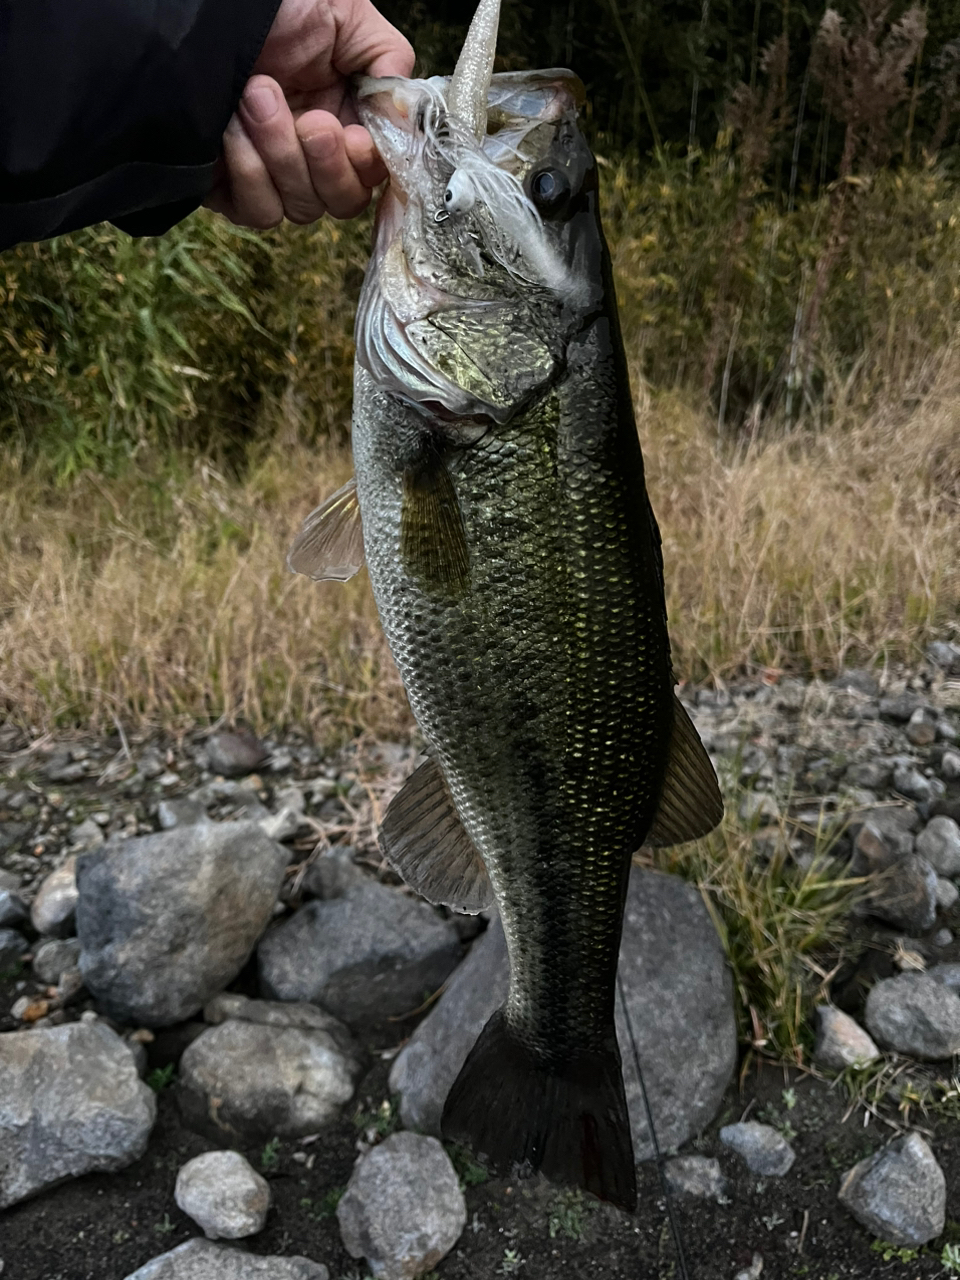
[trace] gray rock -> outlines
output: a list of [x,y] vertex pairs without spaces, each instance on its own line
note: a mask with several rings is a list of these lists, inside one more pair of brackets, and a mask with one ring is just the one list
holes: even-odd
[[960,753],[951,750],[944,752],[940,766],[940,770],[943,778],[948,781],[956,781],[960,780]]
[[876,1045],[868,1034],[849,1015],[830,1005],[822,1004],[816,1010],[818,1021],[816,1040],[813,1056],[817,1064],[829,1070],[842,1071],[850,1067],[862,1067],[878,1058],[880,1054]]
[[367,879],[362,870],[353,861],[354,850],[352,846],[336,845],[307,866],[300,888],[304,893],[326,900],[342,897],[353,887]]
[[48,761],[43,770],[44,777],[49,781],[55,783],[71,783],[79,780],[86,776],[87,770],[85,761],[73,759],[70,750],[62,749],[55,752]]
[[940,928],[934,935],[932,941],[934,947],[941,949],[948,947],[953,941],[954,935],[948,928]]
[[265,936],[258,949],[261,988],[266,996],[286,1000],[317,1001],[347,1022],[361,1022],[408,1013],[441,986],[459,960],[461,949],[456,929],[425,904],[370,880],[331,901],[311,901]]
[[110,1016],[148,1026],[163,1026],[188,1018],[238,975],[272,916],[287,857],[283,847],[268,839],[254,823],[194,826],[112,844],[81,858],[78,871],[79,897],[77,924],[82,947],[80,966],[87,987]]
[[927,860],[939,875],[949,878],[960,874],[960,827],[954,819],[940,815],[932,818],[916,840],[916,852]]
[[33,971],[38,980],[47,985],[54,985],[59,982],[62,974],[77,967],[80,953],[80,944],[77,938],[60,940],[56,939],[45,942],[35,952],[33,962]]
[[21,822],[0,822],[0,853],[6,852],[13,848],[25,838],[29,830],[28,824]]
[[914,846],[914,834],[919,828],[921,822],[914,806],[876,806],[862,811],[852,818],[849,825],[850,836],[854,840],[860,829],[865,823],[869,823],[879,832],[886,843],[892,848],[903,854],[912,853]]
[[937,739],[938,714],[933,708],[919,707],[912,714],[906,728],[906,737],[914,746],[929,746]]
[[[697,890],[674,877],[633,867],[627,896],[620,968],[641,1063],[661,1147],[677,1147],[707,1125],[716,1112],[737,1060],[732,984],[721,946]],[[403,1123],[438,1135],[441,1111],[451,1086],[485,1022],[506,997],[509,975],[506,949],[499,920],[479,940],[445,992],[396,1059],[390,1075],[390,1090],[399,1094]],[[617,1025],[636,1158],[644,1161],[654,1154],[622,1009],[617,1001]]]
[[864,1227],[881,1239],[897,1247],[918,1248],[940,1235],[945,1225],[946,1188],[944,1175],[929,1146],[918,1133],[913,1132],[896,1139],[874,1155],[858,1163],[844,1175],[839,1192],[840,1201]]
[[179,1208],[201,1228],[209,1239],[240,1239],[256,1234],[264,1228],[271,1201],[270,1186],[239,1152],[229,1150],[205,1153],[187,1162],[178,1172],[175,1188],[175,1199]]
[[150,780],[158,778],[166,771],[166,763],[163,756],[155,747],[146,747],[140,754],[137,761],[137,769],[143,778]]
[[157,819],[162,830],[171,830],[177,827],[193,826],[210,822],[205,805],[195,799],[184,797],[182,798],[161,800],[157,806]]
[[10,1205],[66,1179],[94,1171],[117,1171],[143,1155],[156,1115],[156,1096],[140,1079],[128,1046],[102,1022],[80,1022],[67,1025],[0,1034],[0,1209]]
[[67,857],[63,864],[44,879],[31,907],[31,922],[39,934],[64,938],[73,933],[74,915],[78,899],[76,876],[77,856]]
[[727,1183],[721,1172],[718,1159],[695,1155],[674,1157],[666,1162],[664,1168],[667,1184],[675,1194],[683,1194],[701,1198],[710,1198],[722,1201],[726,1199]]
[[[0,891],[4,891],[15,893],[19,891],[21,880],[20,876],[12,872],[0,867]],[[0,852],[3,847],[0,843]]]
[[854,876],[871,877],[871,882],[864,902],[870,913],[898,928],[914,933],[923,933],[933,925],[936,916],[937,898],[937,875],[928,863],[916,854],[902,854],[890,836],[885,836],[871,821],[864,824],[858,831],[854,840],[854,852],[850,868]]
[[833,687],[846,692],[855,692],[871,698],[876,698],[880,691],[878,679],[872,672],[862,669],[849,669],[841,672],[832,682]]
[[266,761],[269,754],[263,743],[248,728],[234,731],[222,731],[211,735],[206,741],[205,748],[210,767],[216,772],[226,777],[238,777],[250,774]]
[[896,791],[902,795],[919,803],[929,802],[933,798],[934,792],[932,781],[924,776],[915,765],[899,764],[894,768],[893,785]]
[[302,790],[295,786],[289,785],[276,790],[273,801],[275,812],[260,820],[261,829],[271,838],[280,841],[292,838],[303,824],[306,805],[306,799]]
[[29,909],[26,903],[19,893],[10,889],[0,888],[0,927],[6,928],[18,925],[29,917]]
[[28,948],[28,944],[21,934],[9,928],[2,928],[0,932],[0,973],[16,968]]
[[889,785],[892,779],[893,770],[891,765],[880,757],[852,764],[846,770],[845,779],[852,786],[859,788],[864,788],[877,792],[881,791]]
[[410,1280],[433,1269],[455,1245],[467,1221],[466,1206],[453,1165],[439,1141],[431,1137],[400,1131],[359,1158],[336,1210],[343,1244],[353,1258],[365,1258],[375,1280]]
[[960,674],[960,645],[951,642],[941,641],[934,641],[927,647],[927,656],[931,663],[940,668],[947,674]]
[[927,976],[954,991],[960,993],[960,962],[944,962],[934,966],[927,971]]
[[178,1076],[178,1097],[184,1117],[191,1127],[215,1137],[244,1141],[274,1137],[300,1137],[316,1132],[339,1117],[340,1109],[352,1098],[362,1067],[358,1057],[344,1050],[344,1043],[350,1043],[344,1030],[282,1026],[230,1020],[202,1032],[187,1048],[181,1058]]
[[104,835],[99,825],[92,818],[88,818],[72,829],[70,841],[72,851],[78,853],[90,850],[98,847],[104,843]]
[[327,1267],[299,1256],[255,1256],[233,1247],[220,1245],[198,1237],[154,1259],[126,1277],[126,1280],[330,1280]]
[[719,1134],[721,1142],[735,1151],[742,1157],[751,1171],[764,1176],[784,1176],[795,1162],[795,1152],[783,1136],[771,1126],[753,1121],[745,1121],[721,1127]]
[[881,698],[879,706],[881,716],[892,721],[906,724],[917,709],[922,708],[925,704],[921,695],[908,691],[897,695]]
[[960,897],[960,891],[953,881],[943,878],[938,878],[937,885],[937,905],[939,910],[946,912],[952,910]]
[[362,1051],[347,1027],[331,1014],[315,1005],[305,1002],[275,1002],[251,999],[238,993],[222,993],[207,1004],[203,1010],[205,1021],[218,1026],[229,1019],[273,1027],[289,1027],[326,1032],[346,1057],[358,1060],[362,1057]]
[[943,718],[937,722],[936,731],[937,741],[949,744],[956,744],[960,739],[960,730],[948,720]]
[[923,1059],[936,1061],[947,1058],[960,1050],[960,998],[944,984],[924,973],[908,972],[878,982],[871,990],[866,1000],[865,1019],[870,1033],[882,1047]]
[[[630,874],[619,968],[660,1146],[666,1149],[680,1146],[713,1119],[737,1063],[737,1044],[732,981],[720,941],[698,890],[676,877],[634,867]],[[622,1008],[617,1000],[617,1024],[636,1160],[652,1159],[654,1153]]]
[[421,1022],[394,1061],[389,1078],[390,1092],[400,1096],[400,1116],[405,1127],[439,1136],[442,1108],[451,1087],[485,1023],[506,998],[509,984],[509,966],[502,926],[498,917],[473,945],[467,958],[454,973],[443,995],[426,1018]]

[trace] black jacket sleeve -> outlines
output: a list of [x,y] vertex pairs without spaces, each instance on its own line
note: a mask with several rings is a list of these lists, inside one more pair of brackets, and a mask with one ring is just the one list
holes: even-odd
[[214,164],[221,150],[221,137],[274,19],[280,0],[0,0],[0,250],[24,240],[38,240],[108,218],[133,234],[159,234],[199,205],[212,186]]

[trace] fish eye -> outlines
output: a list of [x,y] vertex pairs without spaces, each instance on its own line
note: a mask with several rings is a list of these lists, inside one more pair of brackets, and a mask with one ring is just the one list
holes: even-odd
[[556,169],[544,169],[534,174],[531,180],[530,189],[532,198],[537,207],[542,213],[549,214],[557,210],[570,193],[570,185],[565,173]]

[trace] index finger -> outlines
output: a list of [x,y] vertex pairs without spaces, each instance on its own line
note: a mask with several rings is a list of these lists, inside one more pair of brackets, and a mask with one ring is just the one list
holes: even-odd
[[347,76],[355,72],[362,72],[374,77],[409,76],[413,70],[415,54],[408,40],[376,10],[370,0],[345,0],[333,6],[337,25],[337,38],[333,56],[333,64],[342,75]]

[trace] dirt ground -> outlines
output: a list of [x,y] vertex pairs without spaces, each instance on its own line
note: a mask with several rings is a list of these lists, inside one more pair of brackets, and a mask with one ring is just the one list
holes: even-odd
[[[911,1257],[886,1256],[836,1202],[840,1173],[892,1137],[892,1129],[859,1108],[849,1113],[845,1088],[765,1065],[748,1071],[742,1087],[732,1086],[714,1125],[686,1150],[719,1156],[729,1183],[728,1204],[674,1197],[691,1280],[731,1280],[760,1253],[764,1278],[824,1280],[886,1276],[903,1280],[944,1274],[939,1259],[943,1241]],[[175,1206],[173,1191],[178,1166],[212,1145],[180,1124],[174,1084],[160,1093],[159,1119],[146,1156],[121,1174],[85,1176],[10,1209],[0,1219],[0,1256],[4,1261],[3,1280],[121,1280],[147,1261],[197,1234],[196,1226]],[[466,1165],[468,1224],[455,1250],[436,1268],[436,1280],[468,1280],[514,1274],[528,1280],[597,1276],[612,1280],[681,1280],[655,1165],[646,1164],[640,1173],[640,1208],[635,1218],[577,1196],[564,1195],[541,1179],[529,1182],[477,1181],[477,1166]],[[341,1246],[333,1204],[386,1097],[388,1062],[381,1054],[410,1034],[413,1024],[393,1024],[368,1038],[372,1065],[358,1092],[358,1106],[313,1143],[287,1142],[244,1149],[247,1157],[271,1181],[274,1203],[265,1231],[244,1245],[257,1254],[301,1254],[328,1265],[332,1280],[363,1280],[367,1272]],[[786,1178],[759,1179],[717,1141],[717,1128],[745,1113],[786,1127],[798,1156]],[[947,1240],[960,1240],[960,1124],[921,1115],[913,1120],[929,1137],[947,1177]],[[152,1049],[151,1067],[171,1061],[183,1046],[183,1036],[159,1037]]]

